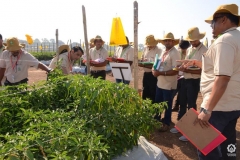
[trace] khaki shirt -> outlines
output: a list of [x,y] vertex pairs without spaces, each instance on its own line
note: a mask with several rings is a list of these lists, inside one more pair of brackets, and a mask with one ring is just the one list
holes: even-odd
[[116,49],[115,56],[118,58],[122,58],[128,61],[133,61],[134,59],[134,48],[131,46],[126,47],[128,48],[123,49],[123,47],[119,47]]
[[[101,58],[105,60],[106,60],[106,59],[108,56],[108,51],[103,47],[98,50],[97,51],[95,46],[94,48],[91,48],[89,52],[89,55],[90,59],[94,61],[95,60]],[[90,69],[91,71],[102,70],[106,70],[106,66],[100,67],[91,66]]]
[[214,109],[214,111],[229,111],[240,110],[240,31],[235,27],[226,31],[224,34],[217,38],[204,55],[203,58],[201,80],[201,92],[203,96],[203,102],[201,106],[203,108],[205,107],[210,97],[216,76],[220,75],[231,76],[230,80],[224,93]]
[[[60,54],[58,59],[61,61],[61,67],[66,69],[68,75],[69,74],[70,74],[72,70],[72,68],[74,61],[69,60],[68,53],[69,52],[65,52],[65,53]],[[55,69],[57,65],[57,56],[53,58],[49,66],[51,69]]]
[[[176,60],[182,59],[181,58],[180,53],[178,51],[174,46],[172,49],[170,49],[168,53],[164,59],[161,64],[163,67],[163,71],[168,71],[173,69],[173,68],[177,66],[177,64]],[[176,89],[177,87],[177,75],[171,76],[167,76],[161,75],[157,77],[158,79],[157,86],[162,89],[169,90]],[[160,58],[162,59],[164,52],[163,53]]]
[[[206,54],[207,49],[202,43],[196,48],[194,47],[190,48],[187,50],[187,54],[185,58],[186,60],[189,59],[194,59],[200,61],[202,61],[202,56],[205,52]],[[193,74],[184,72],[183,75],[184,73],[184,78],[187,79],[198,79],[202,76],[199,74]]]
[[[162,53],[162,50],[157,46],[153,49],[149,50],[148,47],[145,47],[143,51],[142,57],[143,61],[144,59],[148,59],[149,62],[149,60],[153,62],[155,61],[155,59],[157,53],[159,58],[160,57]],[[143,67],[144,71],[147,72],[152,72],[152,69],[150,69]]]
[[[18,82],[26,78],[28,78],[28,71],[29,67],[33,67],[38,68],[38,66],[40,62],[34,57],[29,53],[23,50],[22,49],[22,53],[20,55],[19,60],[18,57],[16,56],[17,57],[12,56],[11,52],[5,50],[2,54],[0,61],[0,68],[6,68],[5,74],[4,74],[9,82],[14,83]],[[17,62],[17,58],[18,60]]]

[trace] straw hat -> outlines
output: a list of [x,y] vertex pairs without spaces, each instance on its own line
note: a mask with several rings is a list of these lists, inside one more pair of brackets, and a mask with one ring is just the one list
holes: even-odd
[[7,43],[3,43],[4,46],[7,46]]
[[26,45],[22,43],[20,44],[24,49]]
[[59,54],[64,50],[68,50],[65,52],[69,52],[70,50],[70,49],[69,45],[63,45],[59,46],[58,50],[58,54]]
[[97,35],[94,39],[94,44],[96,40],[102,40],[100,41],[104,42],[101,36]]
[[16,37],[12,37],[7,39],[7,43],[6,50],[11,51],[9,52],[20,50],[23,46],[20,45],[18,39]]
[[188,34],[185,39],[185,40],[190,41],[200,40],[200,39],[204,38],[204,37],[206,33],[207,32],[200,33],[198,27],[193,27],[188,30]]
[[129,45],[134,46],[134,42],[130,42]]
[[[227,4],[223,5],[220,5],[213,14],[212,16],[211,16],[207,19],[204,21],[211,24],[212,21],[214,16],[216,15],[214,14],[221,13],[230,13],[234,15],[239,17],[239,21],[240,19],[240,15],[238,13],[238,6],[235,4]],[[240,26],[240,21],[239,24],[238,26]]]
[[159,43],[158,42],[154,37],[153,35],[148,35],[145,40],[145,45],[150,46],[155,46]]
[[166,34],[163,39],[159,39],[158,42],[164,44],[164,42],[162,41],[167,40],[174,40],[174,45],[177,45],[179,43],[179,39],[175,39],[173,34],[170,32]]
[[89,43],[92,44],[94,44],[94,38],[91,38]]

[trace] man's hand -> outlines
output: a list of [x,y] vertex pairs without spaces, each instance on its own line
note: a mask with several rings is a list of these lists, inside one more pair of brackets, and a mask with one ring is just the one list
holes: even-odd
[[202,128],[208,128],[210,126],[209,122],[210,116],[211,118],[211,114],[206,114],[203,112],[201,112],[198,116],[194,123],[195,126],[198,122]]
[[158,77],[160,74],[160,72],[155,70],[152,70],[152,73],[154,77]]

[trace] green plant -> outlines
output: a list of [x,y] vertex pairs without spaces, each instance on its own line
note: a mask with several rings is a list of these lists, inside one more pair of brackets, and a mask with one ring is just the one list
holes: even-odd
[[69,159],[78,159],[82,160],[89,159],[110,159],[121,154],[132,147],[137,144],[138,137],[141,135],[148,136],[155,127],[159,125],[152,117],[157,111],[162,112],[163,108],[166,103],[158,104],[151,104],[150,100],[142,100],[136,91],[127,85],[113,83],[98,79],[94,79],[88,76],[75,75],[66,77],[61,75],[61,71],[56,69],[49,76],[49,81],[43,84],[32,86],[28,86],[28,90],[22,94],[14,94],[7,89],[2,91],[0,94],[1,99],[0,104],[0,136],[1,140],[0,145],[0,159]]
[[40,61],[41,60],[51,60],[56,54],[56,52],[31,52],[32,55]]

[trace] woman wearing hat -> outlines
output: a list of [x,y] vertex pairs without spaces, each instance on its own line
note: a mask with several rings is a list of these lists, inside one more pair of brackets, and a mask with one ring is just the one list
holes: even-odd
[[[180,54],[176,48],[174,46],[178,44],[179,43],[179,39],[175,39],[173,34],[172,33],[168,33],[163,37],[165,38],[158,41],[163,44],[165,47],[165,49],[163,53],[160,58],[161,63],[160,65],[160,69],[158,70],[152,70],[152,74],[158,79],[156,89],[155,103],[166,102],[167,100],[168,107],[166,108],[165,113],[163,120],[162,119],[163,124],[162,128],[159,130],[164,132],[167,131],[170,125],[171,121],[172,107],[173,95],[173,91],[176,90],[177,86],[177,77],[178,71],[172,69],[177,65],[177,64],[176,60],[180,59]],[[160,119],[161,115],[160,116],[159,114],[158,119]]]
[[18,39],[14,37],[7,39],[7,44],[6,51],[3,52],[1,57],[0,60],[0,82],[3,78],[5,74],[6,80],[4,84],[12,86],[12,85],[16,85],[24,83],[27,83],[28,79],[28,71],[29,67],[34,66],[35,68],[39,68],[45,71],[50,72],[50,68],[41,63],[34,57],[29,53],[23,50],[22,51],[22,47],[19,43]]
[[[155,103],[155,96],[156,90],[157,78],[152,75],[152,65],[143,65],[139,64],[140,67],[143,67],[144,72],[143,79],[143,89],[142,98],[145,99],[149,98],[152,102],[153,103]],[[162,50],[157,46],[158,42],[154,37],[153,35],[150,35],[146,37],[145,42],[146,48],[144,48],[142,56],[142,61],[149,61],[154,62],[157,53],[159,58],[160,57],[162,52]]]
[[58,60],[61,60],[60,67],[61,65],[62,72],[66,75],[71,74],[73,65],[75,61],[81,59],[79,58],[83,55],[83,51],[81,47],[76,47],[78,46],[73,47],[70,51],[70,49],[68,45],[62,45],[58,48],[58,52],[59,56],[54,57],[51,62],[49,66],[51,69],[55,69],[57,65]]
[[240,106],[239,108],[240,100],[240,64],[239,66],[240,58],[240,31],[236,28],[240,26],[240,16],[238,12],[238,6],[235,4],[226,4],[218,7],[211,17],[206,20],[206,22],[211,24],[213,35],[218,36],[218,37],[203,56],[202,62],[194,60],[188,61],[184,61],[184,67],[194,64],[202,68],[201,81],[201,92],[203,96],[203,101],[201,105],[201,109],[195,124],[199,123],[202,128],[208,127],[210,123],[223,134],[227,139],[219,146],[205,156],[198,150],[199,159],[202,160],[211,159],[236,160],[237,158],[236,152],[237,152],[236,137],[236,127],[237,121],[240,116]]
[[[180,107],[177,120],[178,119],[179,121],[185,113],[187,109],[193,108],[197,111],[197,107],[196,103],[198,95],[200,89],[200,85],[201,69],[199,68],[195,69],[197,70],[192,70],[192,68],[179,68],[179,70],[183,72],[183,80],[181,81],[180,98]],[[191,43],[192,47],[188,49],[188,51],[185,59],[189,60],[192,59],[200,61],[202,60],[202,56],[205,52],[206,54],[207,49],[204,44],[199,41],[204,38],[206,32],[202,33],[201,34],[198,27],[193,27],[188,30],[188,31],[187,35],[185,39]],[[184,136],[180,136],[179,140],[184,141],[188,141]],[[178,133],[178,131],[174,128],[170,130],[173,133]]]

